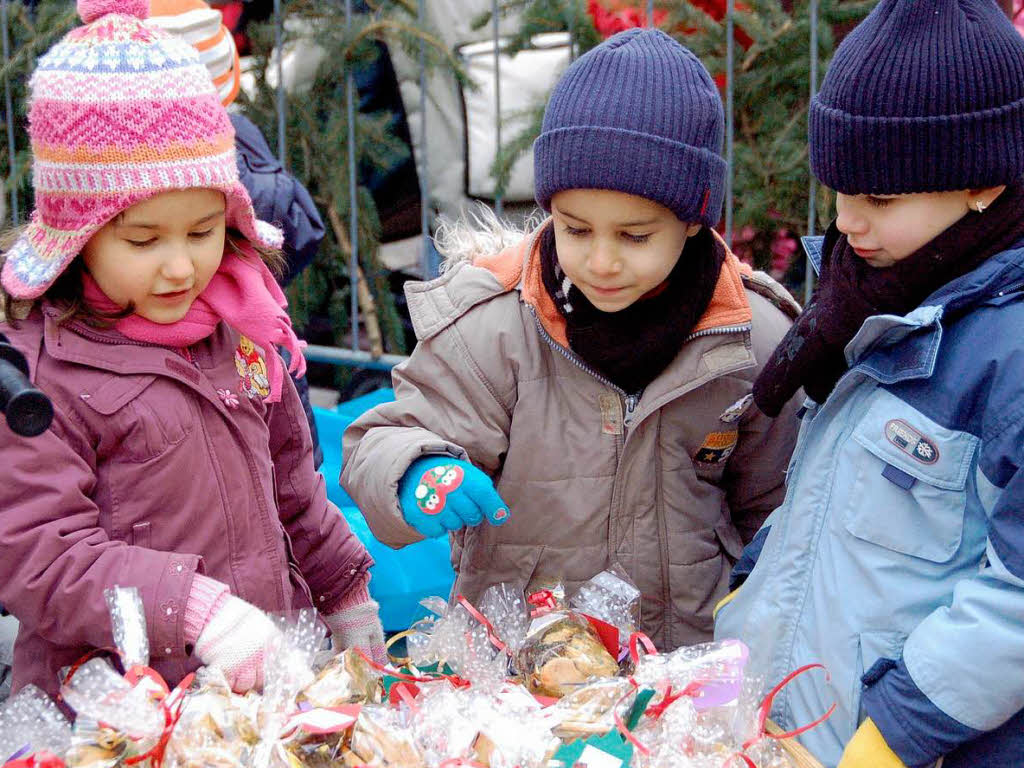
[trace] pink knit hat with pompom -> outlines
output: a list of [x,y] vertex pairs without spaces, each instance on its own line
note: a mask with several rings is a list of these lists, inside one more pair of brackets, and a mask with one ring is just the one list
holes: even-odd
[[77,0],[78,13],[87,26],[74,29],[41,58],[30,82],[29,133],[33,150],[35,207],[25,233],[8,252],[0,280],[9,294],[18,299],[37,299],[55,281],[95,232],[124,209],[161,192],[198,187],[222,190],[227,200],[227,223],[256,245],[278,249],[283,241],[280,229],[256,219],[248,193],[238,180],[234,146],[234,131],[209,74],[192,45],[142,23],[148,14],[149,0]]

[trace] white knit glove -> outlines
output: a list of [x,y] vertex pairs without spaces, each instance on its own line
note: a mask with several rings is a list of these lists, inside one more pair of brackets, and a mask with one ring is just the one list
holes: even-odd
[[195,645],[195,652],[205,665],[218,669],[224,674],[233,691],[240,693],[262,688],[264,679],[264,668],[267,646],[281,633],[265,613],[254,606],[234,596],[226,595],[224,600],[212,614],[199,635]]
[[335,652],[348,648],[360,648],[375,661],[381,664],[387,664],[388,660],[385,646],[383,629],[379,616],[379,605],[367,595],[364,601],[350,604],[323,618],[330,629]]

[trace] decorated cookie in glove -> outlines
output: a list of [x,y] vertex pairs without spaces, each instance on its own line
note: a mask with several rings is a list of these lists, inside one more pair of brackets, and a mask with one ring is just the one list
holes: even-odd
[[499,495],[489,477],[470,463],[447,456],[434,455],[420,458],[411,464],[399,482],[399,502],[406,522],[424,536],[438,537],[466,526],[475,526],[486,520],[494,525],[502,525],[509,517],[508,507]]

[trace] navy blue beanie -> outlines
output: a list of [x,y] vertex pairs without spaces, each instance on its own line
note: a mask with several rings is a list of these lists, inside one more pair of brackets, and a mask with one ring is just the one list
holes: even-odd
[[542,132],[534,144],[536,202],[549,212],[552,195],[566,189],[608,189],[636,195],[658,202],[673,211],[681,221],[715,226],[721,216],[727,167],[721,155],[724,129],[724,111],[719,93],[706,69],[695,55],[662,31],[636,28],[616,34],[572,63],[553,90],[543,118]]
[[825,185],[845,194],[896,194],[983,188],[1012,182],[1024,174],[1024,41],[994,0],[882,0],[872,12],[839,46],[818,94],[812,101],[809,120],[810,161],[813,173]]

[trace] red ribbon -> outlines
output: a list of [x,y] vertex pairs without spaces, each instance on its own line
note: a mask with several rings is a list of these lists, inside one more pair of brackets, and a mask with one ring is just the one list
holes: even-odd
[[637,631],[632,634],[629,639],[630,656],[635,666],[639,660],[639,654],[638,643],[644,646],[645,655],[658,655],[658,651],[653,643],[645,633]]
[[674,693],[670,683],[664,692],[662,701],[656,705],[650,706],[646,709],[646,714],[653,719],[658,719],[670,705],[682,697],[700,697],[703,682],[693,681],[681,690]]
[[[148,752],[123,760],[124,765],[132,765],[140,763],[147,759],[152,759],[153,768],[160,768],[169,739],[181,716],[184,708],[185,698],[183,694],[191,685],[195,677],[195,673],[190,673],[166,696],[158,702],[165,716],[165,726],[156,744]],[[153,679],[159,682],[166,691],[167,684],[159,674],[149,667],[132,667],[131,672]],[[173,709],[168,705],[166,701],[176,699]]]
[[[164,727],[155,745],[145,753],[124,759],[124,765],[134,765],[151,758],[153,768],[160,768],[169,739],[182,713],[185,700],[183,694],[192,684],[195,674],[191,673],[185,676],[172,691],[160,674],[151,668],[143,665],[134,665],[124,675],[125,680],[134,687],[145,677],[156,683],[166,694],[159,697],[157,701],[164,715]],[[94,649],[84,655],[71,666],[64,680],[66,686],[82,666],[89,661],[103,654],[113,654],[119,659],[118,651],[113,648],[104,647]],[[173,709],[167,704],[168,700],[176,701]],[[56,768],[51,765],[38,765],[37,768]]]
[[8,761],[4,764],[4,768],[65,768],[65,763],[60,757],[46,750],[42,750],[22,758]]
[[390,676],[412,683],[427,683],[448,680],[454,687],[459,688],[470,687],[470,682],[456,675],[450,675],[438,672],[421,675],[412,675],[375,661],[371,658],[360,648],[353,648],[354,652],[373,668]]
[[506,651],[507,647],[498,636],[493,626],[488,619],[473,606],[464,595],[459,594],[456,599],[458,603],[464,607],[470,614],[486,628],[488,638],[498,651]]
[[618,706],[629,696],[636,693],[639,688],[639,686],[631,676],[628,680],[632,688],[621,696],[615,703],[612,708],[613,716],[616,727],[622,736],[644,755],[650,755],[650,749],[637,739],[627,726],[616,710]]
[[743,746],[744,750],[761,739],[766,737],[778,740],[793,738],[818,726],[830,717],[837,708],[837,703],[833,702],[829,709],[819,718],[808,724],[781,734],[768,734],[765,730],[765,726],[776,695],[793,680],[803,674],[814,669],[821,669],[825,671],[826,682],[830,682],[830,673],[821,663],[813,663],[801,667],[789,674],[767,694],[760,704],[758,712],[758,735],[746,742]]
[[527,602],[535,607],[535,610],[531,611],[531,618],[535,618],[539,616],[554,610],[558,607],[557,601],[551,589],[543,589],[532,593],[527,598]]

